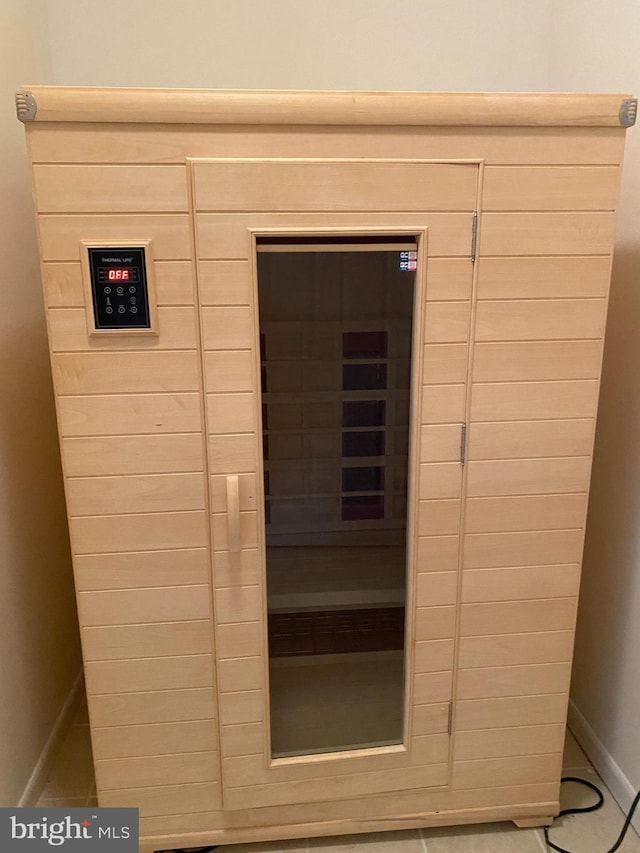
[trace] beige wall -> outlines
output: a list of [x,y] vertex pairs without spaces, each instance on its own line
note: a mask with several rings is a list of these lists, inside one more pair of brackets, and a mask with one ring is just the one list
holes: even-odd
[[[635,790],[640,789],[640,576],[640,124],[628,132],[602,383],[575,657],[572,696],[576,709],[601,743],[594,743],[596,761],[622,806],[628,806]],[[558,79],[564,87],[595,91],[628,91],[640,96],[640,10],[637,0],[620,0],[607,4],[590,0],[565,0],[558,12],[556,61]],[[566,53],[569,40],[559,36],[571,32],[571,56]]]
[[13,92],[24,79],[50,79],[50,67],[46,31],[46,6],[39,0],[0,0],[0,475],[0,806],[16,805],[24,791],[80,667],[75,611],[52,394],[23,129],[16,119]]
[[[79,0],[51,0],[49,7],[54,78],[58,84],[83,85],[238,88],[289,88],[452,90],[545,90],[549,87],[548,22],[555,0],[461,0],[213,0],[103,0],[97,4]],[[105,39],[97,38],[98,27],[104,27]]]

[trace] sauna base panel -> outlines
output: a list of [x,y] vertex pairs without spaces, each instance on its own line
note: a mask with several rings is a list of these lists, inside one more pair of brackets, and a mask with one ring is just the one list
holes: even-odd
[[[438,810],[432,812],[408,814],[374,820],[354,818],[331,821],[274,826],[259,826],[248,828],[218,828],[195,833],[147,836],[140,836],[139,853],[150,853],[175,848],[187,848],[207,845],[247,843],[378,832],[506,821],[526,827],[550,825],[559,812],[559,801],[524,804],[454,811]],[[190,821],[187,814],[185,822]]]

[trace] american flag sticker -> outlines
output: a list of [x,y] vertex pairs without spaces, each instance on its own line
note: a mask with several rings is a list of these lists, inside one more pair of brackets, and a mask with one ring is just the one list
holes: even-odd
[[412,272],[417,270],[417,251],[403,251],[399,253],[399,271],[410,271]]

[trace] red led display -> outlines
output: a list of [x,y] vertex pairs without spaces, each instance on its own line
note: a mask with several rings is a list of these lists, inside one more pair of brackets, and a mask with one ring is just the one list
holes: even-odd
[[128,281],[130,278],[130,269],[124,269],[108,269],[108,281]]

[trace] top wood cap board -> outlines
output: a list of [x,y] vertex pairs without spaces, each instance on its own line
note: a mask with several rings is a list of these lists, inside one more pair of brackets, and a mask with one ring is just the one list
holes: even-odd
[[631,126],[635,121],[637,101],[625,94],[459,93],[238,90],[162,89],[23,86],[16,95],[18,116],[22,121],[78,122],[288,125],[474,126]]

